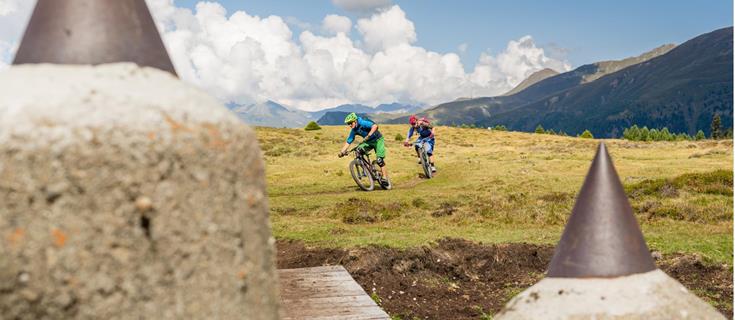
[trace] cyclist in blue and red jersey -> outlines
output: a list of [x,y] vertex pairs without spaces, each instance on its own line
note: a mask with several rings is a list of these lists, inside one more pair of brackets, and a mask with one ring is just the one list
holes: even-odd
[[[428,119],[424,117],[419,119],[413,114],[409,119],[410,127],[403,145],[410,146],[409,140],[414,134],[418,135],[416,143],[425,143],[427,154],[428,154],[432,172],[436,172],[436,169],[433,156],[435,143],[435,130]],[[417,146],[416,151],[419,163],[421,162]]]

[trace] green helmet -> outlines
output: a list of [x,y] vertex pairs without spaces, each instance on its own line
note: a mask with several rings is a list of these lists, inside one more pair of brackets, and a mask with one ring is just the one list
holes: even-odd
[[354,112],[347,115],[344,121],[345,124],[350,124],[352,122],[357,121],[357,116]]

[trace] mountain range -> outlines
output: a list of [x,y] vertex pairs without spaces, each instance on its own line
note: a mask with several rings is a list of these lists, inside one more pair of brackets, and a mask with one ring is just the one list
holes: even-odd
[[[255,103],[247,105],[229,104],[228,108],[238,115],[245,123],[255,126],[280,127],[292,128],[305,126],[309,121],[319,121],[320,124],[332,125],[341,124],[346,114],[353,112],[364,115],[369,113],[373,119],[390,119],[408,113],[412,113],[419,112],[422,107],[418,105],[404,104],[399,103],[381,104],[375,107],[358,104],[346,104],[335,107],[312,112],[291,108],[272,101],[267,101],[262,103]],[[335,113],[341,115],[341,119],[335,118]],[[323,117],[328,114],[327,118]]]
[[[513,131],[533,131],[537,125],[575,135],[587,129],[597,137],[620,137],[623,129],[634,124],[651,128],[668,127],[670,131],[694,134],[700,129],[709,134],[711,120],[714,114],[720,114],[724,128],[731,128],[733,108],[732,26],[698,36],[678,46],[665,45],[638,56],[617,61],[606,61],[585,65],[568,72],[555,75],[548,71],[529,80],[530,84],[520,90],[512,90],[508,95],[453,101],[430,108],[421,114],[446,125],[472,124],[478,126],[504,125]],[[400,117],[389,121],[393,123],[404,123],[407,117]]]
[[624,128],[634,125],[661,128],[666,127],[672,132],[694,135],[699,129],[709,135],[712,116],[718,114],[725,129],[732,128],[733,110],[733,27],[727,27],[698,36],[680,45],[666,44],[638,56],[614,61],[602,61],[581,66],[568,72],[560,73],[550,69],[544,69],[534,73],[506,94],[493,97],[461,98],[421,110],[422,106],[394,103],[373,107],[357,104],[348,104],[313,112],[292,109],[271,101],[245,106],[229,106],[247,123],[259,126],[300,127],[312,120],[324,125],[341,125],[345,115],[350,112],[355,112],[381,123],[406,123],[409,115],[417,113],[443,125],[473,125],[481,127],[503,125],[511,130],[532,132],[538,126],[574,135],[588,129],[597,137],[620,137]]

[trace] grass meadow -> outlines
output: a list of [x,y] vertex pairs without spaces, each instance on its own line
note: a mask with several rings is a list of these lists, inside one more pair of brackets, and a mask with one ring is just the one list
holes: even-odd
[[[272,227],[276,238],[304,240],[308,245],[351,248],[355,246],[378,245],[394,247],[416,247],[448,236],[486,243],[517,242],[555,244],[559,239],[600,140],[538,134],[446,127],[437,127],[436,158],[437,176],[429,181],[420,177],[421,170],[411,149],[404,147],[395,135],[405,136],[408,126],[385,125],[380,128],[386,140],[388,168],[394,190],[359,191],[348,170],[349,157],[338,159],[337,154],[348,132],[345,126],[326,126],[319,130],[255,128],[265,160]],[[732,264],[733,238],[732,140],[661,142],[636,142],[612,139],[605,142],[651,249],[666,253],[678,252],[701,255],[706,262]]]

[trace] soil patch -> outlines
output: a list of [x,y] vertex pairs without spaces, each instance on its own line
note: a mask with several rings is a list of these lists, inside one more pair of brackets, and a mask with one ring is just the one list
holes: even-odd
[[[300,241],[281,240],[277,241],[278,257],[278,268],[298,268],[342,264],[368,294],[378,301],[382,308],[391,315],[406,319],[489,319],[512,297],[541,279],[553,254],[554,246],[529,244],[482,244],[460,239],[443,239],[432,245],[418,248],[400,249],[373,246],[362,248],[344,249],[307,247]],[[706,265],[697,255],[665,255],[656,262],[661,269],[684,284],[689,289],[712,304],[731,320],[732,313],[733,283],[732,266]]]

